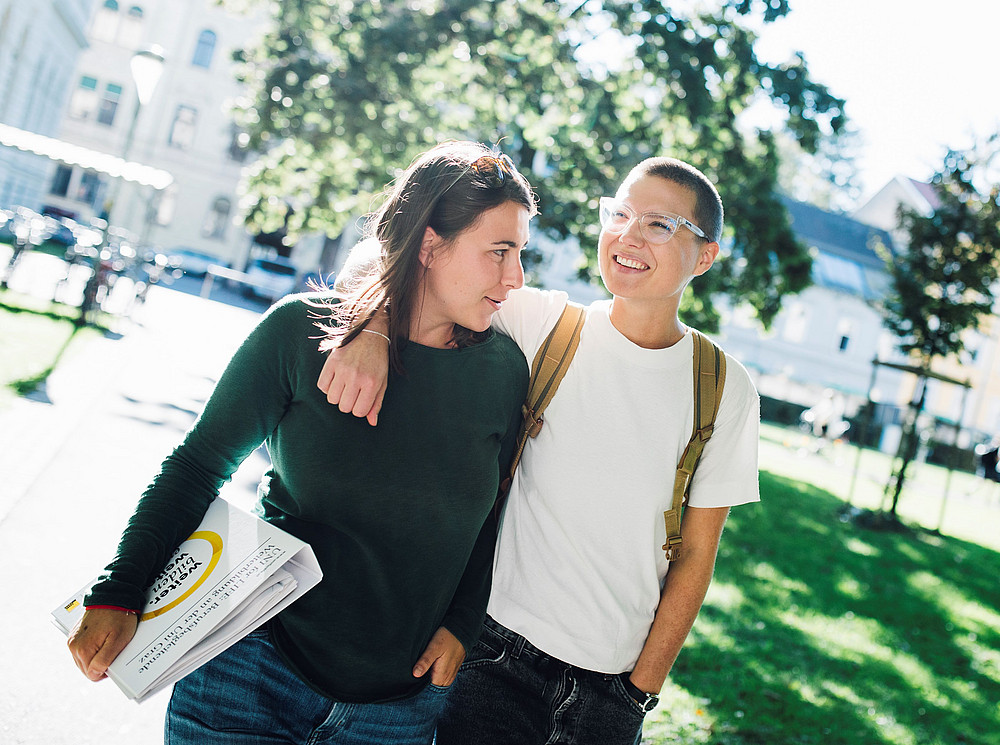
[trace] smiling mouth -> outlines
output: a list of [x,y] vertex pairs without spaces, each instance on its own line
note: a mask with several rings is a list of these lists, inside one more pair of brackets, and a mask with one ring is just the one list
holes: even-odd
[[631,258],[619,255],[615,255],[614,260],[616,263],[624,267],[637,270],[645,270],[650,269],[648,265],[636,259]]
[[494,299],[489,297],[484,298],[498,310],[500,308],[503,301]]

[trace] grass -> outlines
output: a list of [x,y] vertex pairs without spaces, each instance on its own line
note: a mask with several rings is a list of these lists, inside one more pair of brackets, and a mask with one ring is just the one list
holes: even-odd
[[80,345],[107,332],[102,326],[77,328],[74,323],[78,309],[26,296],[7,290],[0,290],[0,348],[4,351],[0,358],[0,408],[8,404],[13,397],[27,395],[41,385],[63,359]]
[[[992,548],[918,527],[896,532],[865,530],[841,518],[854,462],[838,463],[837,452],[801,455],[783,440],[798,442],[798,434],[766,427],[762,444],[761,504],[734,508],[722,542],[715,580],[701,614],[663,692],[661,706],[646,718],[645,743],[713,743],[718,745],[797,744],[992,745],[1000,742],[1000,557]],[[923,465],[900,503],[904,517],[936,520],[946,472]],[[865,454],[853,501],[880,501],[881,492],[871,475],[890,462],[875,452]],[[950,509],[976,513],[995,543],[1000,509],[971,500]]]

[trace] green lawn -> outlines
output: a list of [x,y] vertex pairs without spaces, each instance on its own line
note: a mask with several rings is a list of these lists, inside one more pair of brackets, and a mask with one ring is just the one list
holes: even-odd
[[[761,504],[734,509],[723,539],[716,575],[708,600],[663,692],[661,706],[647,718],[647,743],[783,744],[787,743],[939,745],[1000,744],[1000,553],[977,543],[917,528],[904,532],[870,531],[839,519],[854,468],[854,450],[846,446],[815,456],[799,434],[765,426],[762,441]],[[1000,509],[985,502],[995,491],[965,499],[962,490],[979,484],[971,476],[953,474],[945,526],[977,524],[974,531],[996,542],[1000,533]],[[922,465],[915,472],[913,490],[904,493],[899,506],[904,519],[936,528],[946,471]],[[890,463],[878,453],[865,453],[854,503],[879,502]]]
[[8,404],[13,397],[26,394],[42,383],[62,359],[88,340],[96,338],[104,332],[103,328],[88,327],[77,329],[73,322],[78,313],[77,309],[29,297],[5,290],[0,290],[0,399],[0,408]]

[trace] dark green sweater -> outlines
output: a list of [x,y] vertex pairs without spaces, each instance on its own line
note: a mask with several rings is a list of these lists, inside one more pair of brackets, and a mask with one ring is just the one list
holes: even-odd
[[316,311],[301,296],[290,297],[269,311],[233,357],[201,415],[143,495],[119,545],[117,556],[87,599],[87,605],[115,605],[138,610],[144,602],[144,592],[176,546],[194,530],[223,483],[263,441],[273,462],[260,483],[257,510],[261,516],[311,544],[324,571],[323,581],[272,621],[272,638],[290,666],[314,689],[337,700],[371,702],[412,695],[427,682],[413,678],[411,668],[438,627],[444,625],[469,649],[478,636],[488,597],[495,527],[488,518],[498,486],[500,464],[509,460],[527,384],[527,364],[514,342],[493,332],[485,342],[459,350],[441,350],[408,343],[401,354],[406,374],[391,376],[377,428],[329,404],[316,384],[325,356],[317,351]]

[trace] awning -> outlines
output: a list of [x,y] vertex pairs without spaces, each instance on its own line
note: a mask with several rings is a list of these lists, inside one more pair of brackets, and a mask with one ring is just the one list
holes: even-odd
[[122,159],[112,155],[6,125],[0,123],[0,145],[6,146],[45,157],[61,163],[99,172],[115,178],[120,178],[159,190],[165,189],[172,184],[174,179],[169,172]]

